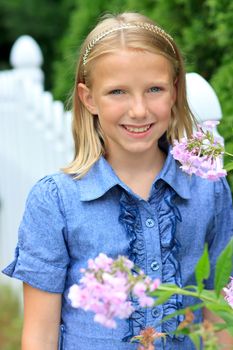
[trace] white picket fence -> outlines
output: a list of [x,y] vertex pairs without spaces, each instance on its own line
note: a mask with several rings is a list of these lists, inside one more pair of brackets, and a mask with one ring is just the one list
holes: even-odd
[[[10,61],[13,68],[8,71],[0,72],[0,198],[0,270],[13,259],[14,250],[17,240],[17,231],[23,211],[26,197],[33,184],[44,175],[55,172],[71,160],[73,153],[73,146],[71,134],[71,113],[64,111],[63,104],[59,101],[54,101],[52,94],[44,90],[43,83],[43,73],[40,68],[43,60],[40,49],[36,42],[29,36],[22,36],[14,44],[11,52]],[[207,120],[220,120],[222,115],[220,106],[215,92],[205,80],[196,73],[188,73],[187,78],[187,91],[191,108],[200,121]],[[11,283],[13,287],[19,286],[19,282],[13,282],[0,273],[0,283]]]
[[[43,83],[43,73],[40,68],[42,57],[40,49],[35,41],[26,35],[18,39],[12,49],[10,59],[13,69],[8,71],[0,72],[0,193],[0,269],[12,260],[17,239],[17,231],[23,211],[26,197],[32,185],[44,175],[56,172],[59,168],[65,165],[72,159],[73,151],[73,146],[71,132],[71,113],[64,111],[63,104],[59,101],[54,101],[52,94],[44,90]],[[10,280],[0,273],[0,282],[10,283]],[[18,283],[11,282],[15,287]]]

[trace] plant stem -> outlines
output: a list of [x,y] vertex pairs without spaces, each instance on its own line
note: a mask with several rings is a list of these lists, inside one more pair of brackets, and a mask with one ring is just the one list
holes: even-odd
[[[173,292],[175,293],[173,294],[180,294],[188,296],[192,296],[196,298],[203,299],[201,300],[206,301],[218,303],[218,299],[205,296],[202,295],[196,292],[192,292],[192,291],[185,290],[178,288],[174,288]],[[165,291],[171,291],[171,289],[169,288],[163,287],[165,286],[160,286],[159,289]]]
[[228,152],[224,151],[224,154],[229,156],[233,157],[233,154],[232,154]]

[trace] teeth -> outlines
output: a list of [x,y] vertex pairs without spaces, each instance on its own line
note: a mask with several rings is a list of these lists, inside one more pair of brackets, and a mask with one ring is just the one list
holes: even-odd
[[134,127],[126,126],[124,124],[125,129],[129,130],[127,131],[138,133],[147,131],[150,127],[150,125],[144,126],[145,127],[140,127],[136,128],[138,127]]

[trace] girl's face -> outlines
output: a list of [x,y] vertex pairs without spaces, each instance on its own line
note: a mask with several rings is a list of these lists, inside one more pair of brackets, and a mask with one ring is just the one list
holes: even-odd
[[93,67],[91,79],[92,84],[89,89],[83,84],[79,84],[78,88],[80,97],[88,110],[93,114],[93,118],[98,118],[106,141],[106,150],[107,158],[111,159],[115,155],[124,159],[128,157],[137,155],[142,156],[151,152],[151,155],[156,154],[159,139],[168,128],[171,116],[171,111],[176,99],[176,90],[174,85],[171,64],[164,56],[143,51],[128,49],[127,49],[104,55],[98,59]]

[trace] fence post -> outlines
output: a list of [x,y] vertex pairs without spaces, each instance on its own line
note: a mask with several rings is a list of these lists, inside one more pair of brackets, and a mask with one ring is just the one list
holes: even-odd
[[[196,73],[192,72],[186,74],[186,85],[187,95],[189,106],[192,112],[196,118],[199,123],[201,124],[206,121],[220,121],[222,118],[222,112],[220,103],[216,94],[214,90],[210,84],[200,75]],[[214,134],[220,138],[222,143],[224,144],[224,140],[218,132],[217,127],[214,127]]]
[[41,69],[43,62],[43,58],[41,50],[39,46],[35,40],[31,37],[27,35],[23,35],[18,38],[15,42],[11,50],[10,57],[10,62],[14,70],[14,73],[17,78],[24,80],[29,80],[34,83],[36,83],[43,86],[44,80],[44,75]]

